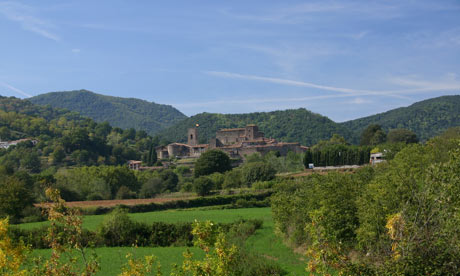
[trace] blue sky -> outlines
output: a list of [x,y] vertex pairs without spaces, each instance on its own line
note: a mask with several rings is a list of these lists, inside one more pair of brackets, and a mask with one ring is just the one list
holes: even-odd
[[339,122],[373,114],[441,95],[460,94],[460,1],[268,1],[146,1],[56,1],[0,1],[0,95],[22,97],[54,91],[86,89],[102,94],[124,97],[134,97],[174,106],[188,115],[204,112],[239,113],[297,108],[303,107]]

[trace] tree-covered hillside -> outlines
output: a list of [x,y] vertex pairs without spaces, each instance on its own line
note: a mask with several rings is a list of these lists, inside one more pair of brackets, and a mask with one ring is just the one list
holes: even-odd
[[320,140],[327,140],[334,134],[339,134],[347,139],[352,136],[352,132],[340,125],[334,122],[328,118],[304,109],[291,110],[242,114],[223,114],[201,113],[184,120],[173,126],[159,133],[162,140],[169,141],[179,141],[186,142],[186,137],[187,129],[199,124],[199,141],[202,143],[208,143],[209,139],[215,136],[217,130],[224,128],[230,128],[243,127],[248,124],[255,124],[259,126],[259,130],[265,133],[265,137],[278,139],[282,141],[291,142],[300,142],[301,144],[310,146],[315,144]]
[[451,127],[460,126],[460,94],[453,96],[444,96],[430,99],[415,103],[409,106],[395,109],[386,112],[346,122],[340,124],[342,126],[353,131],[354,134],[352,142],[358,143],[360,135],[365,128],[371,124],[378,124],[385,130],[406,128],[413,131],[421,141],[425,141],[441,133]]
[[0,97],[0,141],[12,141],[25,138],[37,140],[37,145],[26,141],[5,149],[0,149],[0,165],[4,165],[11,170],[23,170],[35,173],[51,167],[62,167],[80,165],[120,165],[131,159],[140,159],[154,143],[145,131],[136,131],[132,128],[124,130],[117,128],[112,128],[107,122],[97,123],[91,119],[82,117],[77,113],[61,109],[55,109],[48,106],[37,106],[25,100],[21,100],[13,97]]
[[186,116],[172,106],[164,105],[133,98],[124,98],[101,95],[85,90],[77,90],[79,91],[59,92],[55,92],[39,95],[28,99],[34,104],[45,105],[49,105],[53,107],[64,108],[78,112],[82,115],[93,119],[98,122],[102,122],[107,121],[113,126],[119,127],[125,129],[130,128],[134,128],[138,130],[145,130],[148,134],[153,134],[186,118]]

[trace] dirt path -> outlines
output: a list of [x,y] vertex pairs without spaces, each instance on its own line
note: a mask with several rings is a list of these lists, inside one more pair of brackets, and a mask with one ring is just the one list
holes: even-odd
[[[196,198],[196,196],[190,196],[188,197],[184,197],[162,198],[138,199],[113,200],[106,200],[84,201],[80,201],[66,202],[66,205],[70,207],[78,207],[82,208],[89,207],[111,207],[122,204],[123,205],[134,205],[154,203],[163,203],[172,201],[183,200],[187,200]],[[41,203],[39,204],[35,204],[35,206],[40,207],[47,207],[50,203]]]

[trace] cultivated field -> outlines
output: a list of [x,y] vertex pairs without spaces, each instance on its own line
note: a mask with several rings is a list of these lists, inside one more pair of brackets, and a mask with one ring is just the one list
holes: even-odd
[[[215,222],[228,223],[240,219],[262,219],[264,224],[262,228],[256,231],[246,242],[246,246],[249,251],[253,252],[281,265],[281,267],[290,273],[289,275],[304,275],[305,261],[302,255],[294,253],[291,249],[284,245],[280,238],[274,234],[274,225],[270,208],[255,208],[233,209],[213,210],[201,209],[172,210],[144,213],[129,214],[129,216],[135,220],[147,223],[157,221],[167,222],[171,223],[176,222],[191,222],[195,220],[211,220]],[[121,265],[126,262],[124,256],[128,253],[132,253],[136,256],[153,255],[157,256],[162,266],[162,271],[168,275],[171,268],[171,264],[176,263],[180,264],[183,258],[182,253],[187,249],[183,247],[130,248],[126,247],[123,248],[116,247],[112,248],[100,248],[94,249],[101,259],[102,271],[97,275],[116,275],[120,270]],[[92,230],[96,230],[98,226],[103,220],[106,215],[84,216],[84,228]],[[48,224],[45,222],[39,223],[31,223],[19,225],[21,228],[28,229],[37,227]],[[33,254],[49,254],[50,250],[35,250]],[[198,258],[203,255],[197,248],[190,248],[192,252],[199,252]]]

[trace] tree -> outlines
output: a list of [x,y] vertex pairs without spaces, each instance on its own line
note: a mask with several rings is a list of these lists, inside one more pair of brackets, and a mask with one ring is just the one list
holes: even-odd
[[223,173],[231,169],[231,164],[230,159],[227,154],[222,151],[218,150],[208,150],[199,157],[195,164],[195,168],[194,175],[196,177],[207,175],[217,172]]
[[179,179],[177,175],[173,171],[168,169],[169,170],[163,170],[159,175],[159,176],[163,183],[162,184],[163,188],[161,192],[172,192],[177,190],[177,185],[179,181]]
[[413,131],[406,129],[393,129],[388,132],[387,138],[387,142],[390,143],[394,143],[403,142],[407,144],[412,143],[417,143],[418,139],[416,135]]
[[249,188],[254,182],[261,181],[267,181],[271,180],[275,178],[276,170],[268,164],[261,162],[255,162],[251,163],[245,164],[242,170],[242,177],[243,183],[245,183]]
[[163,189],[163,184],[161,179],[154,177],[156,178],[151,178],[145,181],[145,182],[142,186],[139,194],[141,198],[152,198],[157,194],[161,193]]
[[33,199],[27,186],[23,181],[14,176],[7,176],[5,177],[0,177],[0,217],[5,217],[9,216],[12,222],[17,222],[22,216],[22,212],[25,208],[33,205]]
[[59,145],[59,146],[56,147],[52,153],[52,155],[53,163],[56,164],[63,162],[61,161],[66,157],[65,152],[63,147]]
[[193,184],[195,192],[200,196],[204,196],[209,194],[214,185],[214,184],[212,181],[212,180],[205,176],[200,176],[194,180]]
[[155,150],[154,146],[152,142],[150,142],[149,148],[148,152],[144,154],[143,158],[143,162],[147,164],[147,166],[153,166],[157,161],[157,154]]
[[386,138],[386,136],[382,129],[380,125],[376,124],[371,124],[362,132],[360,141],[360,145],[374,145],[385,142]]
[[222,185],[222,188],[227,189],[236,188],[240,188],[242,185],[242,174],[241,169],[237,168],[234,169],[226,172],[224,181]]

